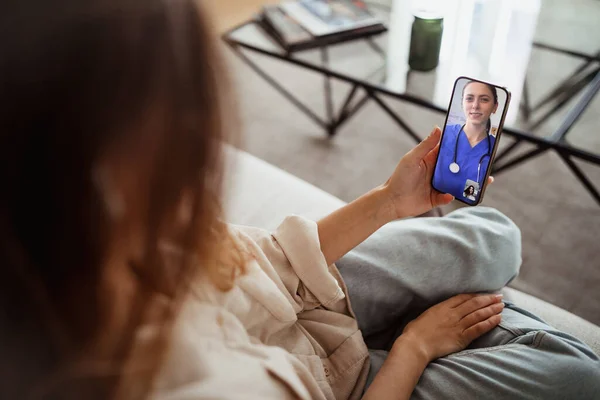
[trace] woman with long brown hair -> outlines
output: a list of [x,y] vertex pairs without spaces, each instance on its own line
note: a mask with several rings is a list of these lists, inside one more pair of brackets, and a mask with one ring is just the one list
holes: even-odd
[[[5,2],[0,18],[0,181],[3,189],[0,198],[0,335],[1,399],[168,399],[393,398],[458,396],[461,389],[507,399],[516,390],[549,398],[558,392],[539,386],[558,377],[566,369],[577,370],[577,377],[561,385],[572,394],[575,381],[589,394],[597,387],[597,358],[582,342],[559,333],[513,306],[511,315],[496,292],[517,274],[520,261],[519,231],[507,218],[492,210],[463,211],[432,221],[387,223],[450,202],[453,197],[434,192],[429,184],[440,135],[439,128],[403,158],[388,181],[318,222],[291,216],[274,232],[224,224],[221,206],[224,163],[222,142],[235,140],[225,97],[223,65],[198,3],[193,0],[20,0]],[[523,345],[522,353],[488,352],[480,350],[510,342]],[[469,232],[480,247],[475,251],[454,233]],[[457,279],[430,279],[438,264]],[[439,257],[422,249],[428,242],[440,247]],[[368,257],[398,250],[383,263]],[[448,367],[446,355],[455,353],[454,367]],[[495,378],[484,382],[476,376],[486,372]],[[470,356],[458,357],[472,341]],[[510,366],[490,371],[499,360]],[[519,331],[502,325],[519,322]],[[522,365],[521,357],[528,357],[533,365]],[[474,385],[458,384],[466,376]],[[380,334],[394,331],[384,342]]]

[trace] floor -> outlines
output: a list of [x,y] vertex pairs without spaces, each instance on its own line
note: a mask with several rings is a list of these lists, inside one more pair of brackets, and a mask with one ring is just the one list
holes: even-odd
[[[544,299],[600,325],[600,209],[598,205],[553,153],[540,157],[499,177],[487,193],[484,205],[496,207],[513,219],[522,230],[523,242],[523,264],[520,275],[511,286]],[[245,148],[251,153],[325,190],[346,201],[350,201],[380,183],[386,180],[400,158],[413,144],[381,110],[369,103],[331,140],[317,127],[231,53],[226,51],[236,89],[235,101],[241,112],[245,137]],[[547,42],[592,54],[600,49],[600,24],[600,2],[596,0],[544,0],[535,36]],[[315,110],[323,110],[322,77],[272,60],[255,58],[260,65],[279,79]],[[539,50],[533,50],[528,76],[533,93],[542,93],[548,82],[556,82],[578,66],[580,62],[566,57],[558,57]],[[600,153],[600,96],[597,96],[570,136],[572,142]],[[256,0],[211,2],[214,21],[221,31],[253,14],[264,1]],[[390,102],[394,109],[404,116],[413,127],[424,133],[429,132],[434,124],[443,125],[443,115],[425,111],[409,105]],[[600,186],[600,168],[578,163],[593,182]],[[560,117],[549,120],[541,129],[542,133],[550,133],[560,122]],[[348,87],[340,83],[334,85],[337,102],[346,93]]]

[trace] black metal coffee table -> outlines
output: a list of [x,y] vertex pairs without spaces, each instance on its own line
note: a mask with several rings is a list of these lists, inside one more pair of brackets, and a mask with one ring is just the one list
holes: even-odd
[[[316,49],[288,54],[263,30],[257,20],[250,20],[227,31],[222,38],[243,61],[332,137],[367,101],[375,101],[416,143],[422,139],[410,126],[402,116],[391,108],[383,98],[389,98],[414,104],[429,110],[446,113],[453,82],[460,75],[471,76],[506,86],[512,91],[512,103],[503,132],[514,141],[497,155],[493,169],[495,175],[550,151],[556,152],[600,206],[600,193],[597,187],[573,161],[578,159],[600,167],[600,155],[595,151],[574,146],[567,141],[567,135],[600,90],[600,54],[589,55],[534,42],[533,38],[541,0],[524,0],[517,5],[512,2],[490,1],[482,2],[458,1],[458,6],[445,15],[440,64],[436,70],[426,73],[409,70],[408,55],[412,14],[408,1],[394,0],[391,7],[373,3],[370,8],[387,21],[389,31],[383,35]],[[251,53],[267,56],[324,75],[325,119],[321,118],[292,93],[284,88],[277,80],[254,62]],[[582,59],[585,63],[537,104],[531,106],[526,74],[531,50],[534,46],[548,51],[559,52]],[[566,105],[572,106],[553,133],[544,137],[536,135],[536,127]],[[334,111],[331,88],[331,79],[349,83],[351,87],[341,107]],[[532,144],[534,149],[516,156],[516,149],[524,143]],[[545,103],[552,103],[550,109],[537,118],[531,118]],[[524,120],[528,121],[526,130],[516,126]]]

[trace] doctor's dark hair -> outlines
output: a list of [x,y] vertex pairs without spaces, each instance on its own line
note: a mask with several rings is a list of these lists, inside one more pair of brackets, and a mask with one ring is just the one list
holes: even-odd
[[[492,85],[487,83],[470,80],[464,86],[462,90],[462,98],[464,98],[464,94],[466,87],[472,83],[481,83],[485,85],[490,91],[494,100],[494,104],[498,104],[498,96],[497,89]],[[486,127],[487,133],[489,135],[491,127],[491,119],[488,119]]]
[[[146,398],[163,359],[178,310],[199,272],[223,291],[232,287],[235,276],[243,272],[248,253],[239,237],[222,222],[221,199],[225,161],[223,141],[235,141],[235,103],[224,104],[227,82],[217,44],[197,0],[10,0],[3,3],[0,19],[0,134],[0,275],[0,341],[1,399],[93,400]],[[115,247],[132,242],[122,234],[133,225],[141,250],[112,261]],[[164,254],[164,238],[175,251],[171,258]],[[151,325],[154,330],[141,332],[139,328]]]

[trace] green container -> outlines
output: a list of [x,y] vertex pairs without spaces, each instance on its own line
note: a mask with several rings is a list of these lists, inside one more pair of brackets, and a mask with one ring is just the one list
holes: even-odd
[[411,69],[419,71],[429,71],[437,67],[439,60],[439,56],[441,45],[443,30],[443,18],[438,16],[429,16],[416,15],[412,26],[409,59],[409,65]]

